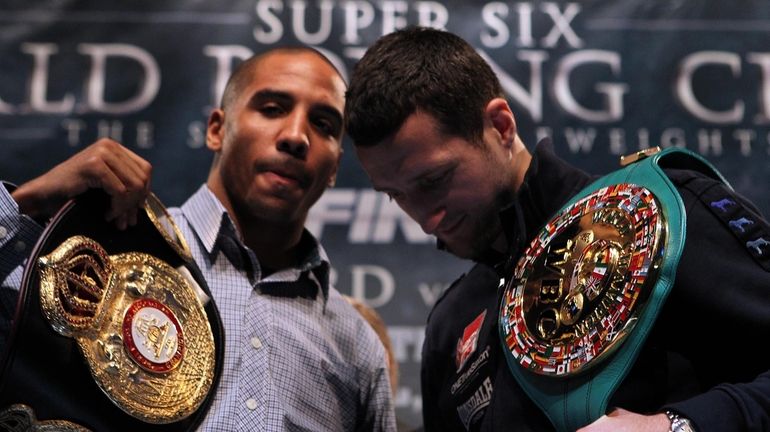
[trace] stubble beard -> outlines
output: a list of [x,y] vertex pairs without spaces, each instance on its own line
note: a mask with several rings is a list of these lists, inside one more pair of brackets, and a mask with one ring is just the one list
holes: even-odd
[[470,236],[465,243],[465,247],[459,248],[447,243],[444,244],[446,251],[459,258],[479,261],[482,257],[486,256],[492,246],[503,233],[500,217],[500,211],[512,202],[510,191],[501,191],[487,208],[473,223]]

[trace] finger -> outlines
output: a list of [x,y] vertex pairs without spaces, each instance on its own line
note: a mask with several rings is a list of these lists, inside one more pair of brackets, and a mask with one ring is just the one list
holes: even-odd
[[[130,188],[114,169],[110,168],[105,160],[101,160],[99,163],[92,166],[88,174],[90,177],[90,187],[103,189],[110,197],[110,207],[105,216],[106,220],[111,221],[123,215],[129,211],[135,211],[141,204],[145,195],[136,191],[132,191]],[[127,223],[127,219],[123,217],[122,224]]]
[[125,213],[126,221],[128,226],[134,226],[137,224],[138,220],[138,212],[141,211],[135,208],[130,210]]
[[128,150],[123,148],[119,153],[109,153],[104,156],[104,173],[100,174],[102,186],[112,198],[108,219],[111,219],[127,211],[133,211],[133,217],[135,221],[136,209],[142,206],[150,188],[150,181],[151,165]]
[[116,216],[113,222],[120,230],[124,230],[131,226],[135,226],[138,222],[138,212],[143,210],[141,210],[134,208],[120,214]]
[[149,184],[152,167],[150,163],[132,151],[122,146],[119,156],[123,159],[120,161],[125,163],[127,168],[132,170],[132,177],[140,179],[141,183],[145,185]]
[[126,229],[128,225],[127,223],[126,216],[125,214],[119,216],[114,219],[114,223],[118,229],[122,231]]
[[111,153],[105,158],[105,162],[111,170],[113,170],[126,187],[126,193],[138,193],[145,196],[149,190],[149,186],[152,168],[151,164],[128,149],[121,146],[117,152]]
[[117,195],[111,196],[111,203],[110,208],[107,212],[106,217],[107,221],[122,217],[126,223],[132,226],[136,224],[138,219],[137,215],[144,205],[146,194],[138,195],[134,194],[128,197],[121,195]]

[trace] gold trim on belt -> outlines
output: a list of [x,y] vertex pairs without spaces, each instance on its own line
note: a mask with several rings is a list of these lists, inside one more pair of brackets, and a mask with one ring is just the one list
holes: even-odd
[[191,282],[165,262],[145,253],[129,252],[110,256],[96,241],[84,236],[72,236],[39,261],[41,307],[46,318],[57,332],[76,341],[96,383],[115,404],[130,415],[148,423],[159,424],[171,423],[188,417],[200,406],[211,388],[215,361],[215,347],[212,332],[202,302],[196,295]]

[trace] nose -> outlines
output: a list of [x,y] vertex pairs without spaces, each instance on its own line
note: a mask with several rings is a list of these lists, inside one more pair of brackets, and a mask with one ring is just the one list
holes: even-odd
[[431,207],[417,211],[417,215],[416,220],[420,225],[424,232],[429,235],[435,235],[438,228],[446,215],[446,210],[442,207]]
[[278,150],[289,154],[294,157],[302,160],[306,159],[310,144],[307,129],[308,125],[303,116],[299,113],[294,113],[287,117],[277,141]]

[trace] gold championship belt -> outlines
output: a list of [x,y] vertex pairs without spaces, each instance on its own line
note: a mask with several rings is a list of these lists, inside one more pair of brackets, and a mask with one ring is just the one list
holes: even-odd
[[506,290],[501,309],[501,332],[508,350],[519,364],[528,371],[547,376],[568,376],[583,372],[611,353],[633,329],[651,286],[647,281],[654,281],[666,232],[660,205],[650,191],[643,187],[631,184],[619,184],[602,188],[564,209],[544,227],[539,236],[533,240],[515,269],[513,281]]
[[120,408],[137,418],[150,423],[169,423],[189,416],[201,403],[211,387],[214,365],[214,346],[213,337],[201,302],[185,276],[164,262],[148,254],[130,252],[109,257],[97,242],[82,236],[73,236],[50,254],[39,259],[41,305],[45,316],[58,333],[76,340],[97,384]]
[[[205,291],[205,282],[194,264],[186,241],[158,199],[150,193],[137,226],[121,231],[102,219],[108,204],[103,194],[90,193],[65,206],[46,229],[25,269],[20,318],[10,342],[10,356],[4,368],[0,398],[0,410],[7,406],[24,407],[41,419],[68,422],[97,430],[194,430],[203,418],[211,400],[221,366],[223,337],[217,311]],[[15,378],[20,374],[31,376],[28,382]]]

